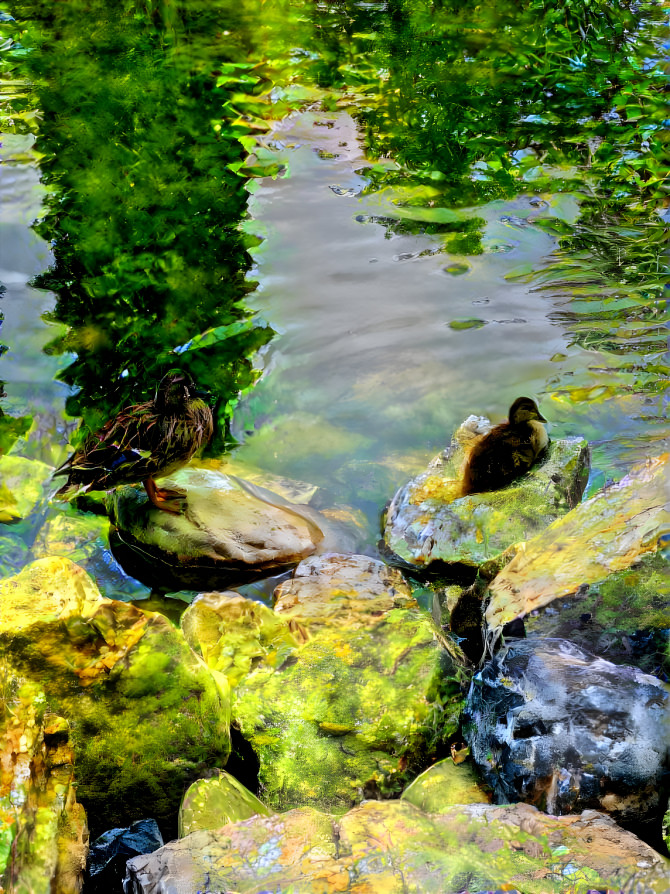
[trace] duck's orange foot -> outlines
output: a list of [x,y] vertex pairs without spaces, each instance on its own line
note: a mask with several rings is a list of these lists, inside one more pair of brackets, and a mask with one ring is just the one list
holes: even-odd
[[145,489],[151,503],[159,509],[176,514],[180,514],[183,510],[186,497],[186,492],[181,489],[158,488],[154,480],[150,478],[144,482]]

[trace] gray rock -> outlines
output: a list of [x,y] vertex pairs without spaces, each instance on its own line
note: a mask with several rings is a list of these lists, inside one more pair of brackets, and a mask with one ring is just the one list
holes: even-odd
[[595,657],[563,639],[510,640],[473,680],[467,700],[466,738],[471,747],[473,757],[499,801],[531,801],[551,813],[565,814],[588,808],[604,810],[623,823],[654,823],[662,811],[659,794],[667,768],[670,744],[670,688],[634,667],[619,666]]
[[542,460],[515,482],[499,491],[461,496],[461,470],[472,443],[490,429],[490,423],[484,417],[469,417],[457,431],[449,449],[433,459],[426,471],[410,481],[397,492],[388,510],[384,533],[385,545],[401,560],[423,568],[434,562],[478,566],[503,552],[512,544],[527,540],[574,507],[580,500],[588,476],[589,451],[587,442],[579,437],[552,441]]

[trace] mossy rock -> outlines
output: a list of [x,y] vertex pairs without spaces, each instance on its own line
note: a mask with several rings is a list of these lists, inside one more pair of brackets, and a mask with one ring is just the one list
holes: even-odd
[[47,711],[47,694],[38,682],[25,679],[11,666],[5,653],[0,671],[2,698],[0,705],[0,761],[3,771],[0,777],[0,889],[41,894],[76,894],[82,889],[88,841],[87,823],[83,807],[77,802],[74,775],[74,756],[69,740],[69,725],[66,720]]
[[515,543],[529,539],[576,505],[581,497],[588,477],[589,451],[587,441],[577,438],[552,441],[539,462],[525,475],[499,491],[461,496],[462,468],[471,445],[489,429],[490,425],[483,417],[472,417],[459,428],[449,449],[436,457],[425,471],[402,487],[395,495],[388,511],[384,529],[384,540],[389,550],[403,561],[420,568],[441,564],[477,567],[494,559]]
[[473,765],[469,763],[455,764],[452,758],[447,758],[431,766],[421,774],[404,790],[401,799],[408,801],[427,813],[446,813],[448,808],[459,804],[490,803],[491,799],[480,784]]
[[625,890],[631,879],[651,894],[666,894],[670,886],[669,863],[632,833],[623,831],[611,819],[593,810],[569,817],[548,816],[526,804],[496,806],[481,804],[453,806],[441,814],[427,814],[406,800],[372,801],[356,807],[342,817],[329,816],[309,808],[296,809],[280,815],[260,816],[216,830],[195,832],[150,854],[134,857],[127,865],[129,883],[138,894],[155,894],[164,888],[164,880],[178,878],[182,894],[195,894],[199,891],[292,891],[319,894],[376,892],[394,894],[411,891],[439,894],[447,892],[515,889],[526,894],[587,894],[588,890]]
[[[589,650],[597,653],[598,627],[605,632],[626,631],[669,626],[668,584],[661,552],[670,521],[667,505],[668,453],[634,467],[620,482],[602,489],[526,543],[490,584],[486,622],[492,634],[517,617],[525,617],[548,606],[552,609],[540,618],[530,617],[527,622],[542,635],[557,635],[559,625],[571,625],[578,639],[587,637]],[[592,616],[596,622],[591,637],[575,623],[576,614]],[[552,612],[561,612],[554,627]]]
[[184,796],[179,812],[179,837],[181,838],[195,831],[213,829],[258,815],[268,816],[272,812],[236,779],[221,769],[216,776],[199,780],[192,784]]
[[185,788],[211,766],[224,766],[230,750],[228,688],[224,679],[218,686],[211,673],[186,645],[179,631],[160,615],[141,611],[132,605],[101,598],[95,584],[83,570],[63,557],[37,560],[17,576],[0,582],[0,598],[3,604],[0,637],[2,650],[28,680],[39,680],[53,710],[70,720],[77,768],[78,796],[87,809],[93,835],[113,825],[120,826],[152,814],[168,836],[177,834],[177,811]]
[[[428,615],[419,609],[400,573],[366,557],[329,555],[300,564],[294,580],[278,588],[277,612],[238,600],[197,599],[181,620],[187,638],[213,668],[228,674],[233,686],[233,719],[259,758],[262,797],[273,810],[308,804],[342,812],[365,797],[400,792],[413,768],[425,761],[456,732],[462,701],[460,682],[464,675],[456,646],[445,640]],[[241,677],[238,654],[249,671]]]

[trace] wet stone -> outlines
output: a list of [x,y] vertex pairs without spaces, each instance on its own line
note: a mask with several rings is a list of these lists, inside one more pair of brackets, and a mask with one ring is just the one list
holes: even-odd
[[664,805],[658,800],[670,754],[670,689],[655,678],[633,667],[617,665],[591,655],[566,640],[533,638],[508,641],[474,678],[467,699],[465,733],[475,761],[498,801],[530,801],[552,814],[565,814],[588,808],[603,810],[625,825],[649,828],[659,821]]

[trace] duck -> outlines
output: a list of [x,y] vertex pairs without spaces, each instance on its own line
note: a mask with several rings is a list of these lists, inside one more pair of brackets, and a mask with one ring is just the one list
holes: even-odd
[[111,489],[122,484],[143,483],[149,500],[159,509],[179,514],[185,492],[159,488],[154,479],[171,473],[187,463],[199,449],[211,440],[214,428],[212,410],[198,392],[190,375],[179,369],[171,369],[160,380],[153,400],[126,407],[97,431],[89,435],[79,449],[54,471],[53,476],[67,475],[67,482],[53,495],[58,499],[68,500],[76,494]]
[[535,401],[527,397],[519,397],[511,404],[507,421],[496,426],[475,444],[466,460],[462,480],[462,495],[473,494],[501,489],[529,470],[549,444],[549,438],[544,425],[547,421],[541,414]]

